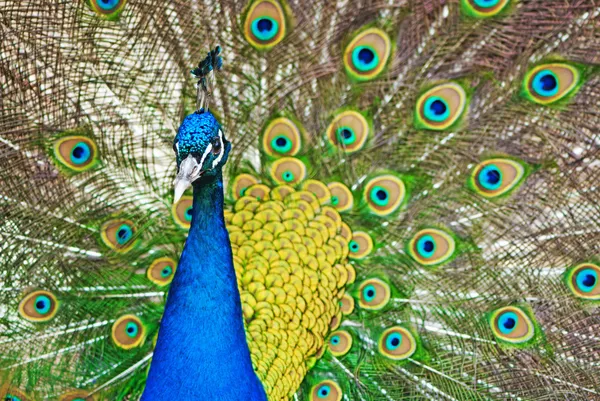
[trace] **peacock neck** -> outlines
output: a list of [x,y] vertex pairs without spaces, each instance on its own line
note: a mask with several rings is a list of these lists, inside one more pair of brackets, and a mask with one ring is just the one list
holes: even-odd
[[264,390],[253,369],[244,330],[240,298],[233,264],[231,247],[224,220],[222,176],[220,172],[216,176],[202,177],[195,184],[191,228],[170,289],[144,394],[141,401],[152,401],[180,399],[266,401]]

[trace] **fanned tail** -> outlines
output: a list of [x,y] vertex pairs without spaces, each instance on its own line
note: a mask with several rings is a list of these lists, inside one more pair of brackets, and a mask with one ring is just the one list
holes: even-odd
[[339,212],[352,235],[347,252],[357,277],[346,291],[326,344],[314,355],[313,366],[293,399],[593,400],[598,399],[599,317],[595,308],[599,295],[597,170],[600,81],[597,72],[600,39],[596,27],[600,10],[594,2],[532,1],[280,2],[202,2],[116,1],[111,11],[92,1],[0,2],[1,133],[0,206],[2,211],[0,257],[0,391],[21,399],[135,399],[142,391],[164,300],[184,241],[189,198],[171,206],[171,183],[176,170],[171,151],[173,135],[183,116],[195,110],[196,90],[190,72],[202,54],[220,44],[227,67],[215,82],[211,106],[233,143],[228,194],[231,205],[253,184],[286,185],[311,191],[325,204]]

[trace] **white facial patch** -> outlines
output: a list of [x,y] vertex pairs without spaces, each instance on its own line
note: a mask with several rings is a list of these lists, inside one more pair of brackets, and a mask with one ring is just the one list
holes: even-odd
[[199,162],[200,169],[202,169],[204,162],[209,153],[210,153],[212,149],[212,145],[213,144],[209,143],[202,156],[200,163]]
[[219,130],[220,152],[217,158],[213,161],[212,168],[214,168],[219,164],[223,157],[225,149],[223,139],[223,133],[221,129],[219,129]]

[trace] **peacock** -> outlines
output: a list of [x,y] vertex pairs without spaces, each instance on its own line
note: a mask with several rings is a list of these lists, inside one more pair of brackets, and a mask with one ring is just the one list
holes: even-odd
[[5,401],[220,400],[235,401],[600,400],[600,161],[600,4],[594,0],[0,0],[0,395]]

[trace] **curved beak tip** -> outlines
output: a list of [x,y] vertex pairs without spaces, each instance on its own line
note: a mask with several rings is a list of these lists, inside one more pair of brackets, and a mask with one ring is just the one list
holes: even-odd
[[180,200],[185,191],[191,186],[191,182],[184,178],[180,178],[178,177],[175,182],[174,189],[174,201],[172,202],[176,203]]

